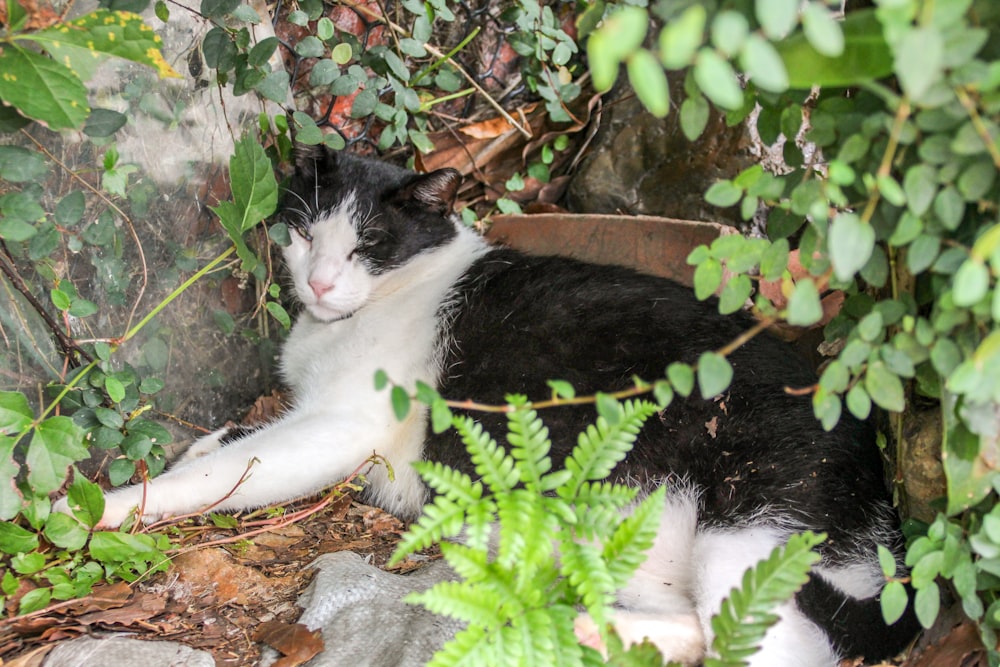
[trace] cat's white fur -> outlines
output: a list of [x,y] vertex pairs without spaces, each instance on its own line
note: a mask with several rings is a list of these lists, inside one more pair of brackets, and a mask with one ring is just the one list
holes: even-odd
[[[145,519],[196,512],[210,506],[223,511],[270,505],[315,492],[345,478],[375,453],[392,464],[396,480],[389,481],[385,466],[375,465],[367,475],[376,504],[390,511],[411,511],[425,501],[425,489],[409,464],[420,458],[426,430],[426,411],[414,410],[404,422],[396,420],[386,393],[374,390],[373,377],[378,369],[385,369],[392,381],[412,390],[417,379],[431,383],[438,375],[443,351],[436,319],[453,283],[488,248],[479,236],[461,227],[452,242],[419,255],[402,266],[373,277],[354,256],[358,215],[365,215],[350,199],[311,225],[311,243],[297,233],[284,252],[303,311],[293,328],[283,353],[282,370],[295,395],[295,407],[281,419],[227,446],[218,446],[223,430],[199,440],[175,466],[154,480],[108,493],[102,524],[117,527],[140,505]],[[748,568],[786,540],[789,532],[773,528],[747,528],[724,531],[698,530],[696,494],[682,488],[669,497],[658,537],[644,565],[622,593],[615,623],[627,642],[649,637],[668,659],[694,665],[704,657],[712,636],[709,620]],[[752,667],[834,667],[838,658],[823,633],[788,602],[779,611],[782,621],[768,633],[762,652],[750,659]],[[822,575],[843,590],[862,597],[876,593],[879,584],[868,575],[858,582],[857,572],[825,569]],[[69,511],[64,498],[56,509]],[[237,484],[250,466],[249,478]]]
[[[219,432],[193,444],[195,453],[145,485],[135,485],[107,493],[103,525],[119,526],[134,509],[142,505],[145,519],[196,512],[211,505],[221,511],[263,506],[307,495],[344,479],[375,453],[386,458],[395,470],[395,481],[390,483],[384,466],[374,466],[368,476],[375,502],[389,511],[410,511],[423,505],[425,489],[410,464],[420,458],[426,427],[426,413],[415,409],[403,423],[396,420],[386,393],[375,391],[373,379],[377,369],[385,369],[392,381],[412,391],[418,379],[430,382],[438,375],[440,356],[435,315],[451,286],[487,246],[477,234],[462,228],[453,242],[421,254],[397,269],[372,277],[351,253],[357,242],[354,223],[360,213],[349,200],[313,225],[311,244],[296,233],[285,254],[297,294],[305,308],[292,330],[282,356],[282,369],[295,397],[295,408],[275,422],[230,445],[218,448]],[[309,286],[310,280],[331,286],[318,297]],[[249,465],[249,478],[237,486]]]

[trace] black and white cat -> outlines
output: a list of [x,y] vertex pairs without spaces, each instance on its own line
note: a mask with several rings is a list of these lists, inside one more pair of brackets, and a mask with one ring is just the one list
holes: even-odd
[[[380,162],[318,149],[302,149],[286,195],[284,219],[294,232],[284,256],[303,310],[285,343],[281,367],[294,396],[294,407],[276,422],[221,446],[224,430],[197,442],[179,463],[145,487],[144,518],[195,512],[224,498],[216,510],[237,510],[280,502],[315,492],[346,477],[375,452],[385,457],[395,469],[394,482],[379,465],[368,474],[367,500],[404,518],[416,517],[428,495],[409,463],[426,457],[472,473],[472,466],[454,433],[431,434],[425,408],[397,422],[385,392],[374,391],[373,378],[379,368],[408,389],[421,379],[449,398],[499,403],[509,391],[537,398],[548,396],[547,378],[567,380],[582,394],[633,386],[633,377],[659,378],[671,361],[694,361],[700,353],[731,341],[751,324],[749,316],[720,317],[715,301],[698,302],[686,287],[618,267],[599,267],[564,258],[532,257],[490,245],[455,219],[451,210],[460,177],[452,169],[421,175]],[[912,623],[886,629],[877,599],[884,582],[876,557],[877,543],[898,551],[900,541],[871,427],[846,415],[832,432],[825,432],[813,416],[809,398],[785,392],[786,387],[809,387],[817,378],[787,345],[761,334],[729,356],[736,373],[729,390],[711,400],[679,399],[647,423],[629,457],[612,473],[615,478],[650,487],[661,483],[672,486],[658,539],[646,563],[620,598],[619,629],[628,637],[650,636],[670,658],[694,664],[704,657],[711,630],[708,620],[745,570],[797,531],[808,529],[829,534],[811,582],[779,612],[782,618],[751,662],[756,667],[833,667],[841,654],[881,658],[900,650],[912,634]],[[546,410],[556,465],[569,453],[579,432],[596,417],[591,407]],[[108,493],[103,525],[118,526],[144,499],[139,485]],[[504,417],[478,414],[488,431],[504,433]],[[255,458],[250,477],[226,498]]]

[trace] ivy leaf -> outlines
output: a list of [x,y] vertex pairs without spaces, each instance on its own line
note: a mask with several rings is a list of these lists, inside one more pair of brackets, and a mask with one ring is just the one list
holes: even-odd
[[784,92],[789,86],[788,74],[780,55],[771,43],[756,33],[752,33],[748,37],[740,55],[740,61],[743,68],[749,76],[754,85],[763,90],[771,92]]
[[653,116],[660,118],[666,117],[670,108],[670,92],[666,76],[660,64],[650,52],[644,49],[640,49],[631,55],[627,61],[627,72],[630,82],[640,101]]
[[29,427],[33,420],[33,413],[24,394],[17,392],[2,391],[0,395],[0,433],[7,434],[19,434]]
[[[842,53],[835,58],[821,54],[802,33],[797,33],[775,45],[784,63],[788,75],[790,88],[808,89],[817,84],[825,88],[846,87],[888,76],[893,70],[893,55],[884,37],[881,23],[875,15],[874,10],[862,10],[849,13],[839,25],[845,39]],[[756,7],[777,5],[777,2],[758,2]]]
[[89,527],[95,526],[103,516],[105,507],[105,500],[100,486],[80,475],[74,475],[74,482],[68,487],[68,502],[74,517]]
[[875,233],[872,227],[855,214],[851,213],[841,213],[833,221],[830,227],[828,245],[831,261],[836,277],[842,281],[848,281],[867,263],[872,254],[875,241]]
[[804,279],[797,282],[794,290],[788,300],[787,313],[786,318],[789,324],[796,326],[810,326],[821,320],[823,312],[818,290],[814,281],[810,279]]
[[0,99],[17,109],[23,114],[54,130],[77,128],[86,120],[89,113],[86,89],[81,81],[70,69],[40,54],[25,50],[14,44],[7,44],[0,56]]
[[709,48],[702,48],[697,55],[694,68],[694,78],[700,89],[713,103],[722,108],[731,110],[740,108],[743,103],[743,93],[731,64],[715,51]]
[[732,366],[724,356],[713,352],[705,352],[699,357],[697,369],[698,384],[703,398],[709,399],[723,392],[730,384],[733,374]]
[[903,89],[911,98],[920,99],[942,76],[944,45],[941,35],[935,28],[915,28],[905,33],[896,45],[894,62],[896,74]]
[[990,272],[984,263],[973,258],[965,260],[954,275],[953,292],[953,298],[956,306],[967,307],[974,305],[984,298],[988,292],[990,281]]
[[0,436],[0,520],[8,520],[14,517],[21,509],[23,499],[16,482],[20,467],[13,457],[14,448],[17,441],[14,437]]
[[865,389],[874,403],[886,410],[900,413],[905,407],[905,400],[903,386],[898,376],[887,368],[884,362],[877,361],[869,365],[865,375]]
[[89,79],[96,65],[107,55],[122,58],[154,68],[161,78],[178,78],[182,77],[164,59],[161,51],[162,40],[144,21],[140,15],[125,11],[112,11],[101,9],[79,18],[30,35],[20,35],[19,38],[34,41],[51,54],[58,61],[71,63],[78,68],[74,73],[82,79]]
[[36,494],[45,494],[57,490],[65,480],[69,466],[87,457],[88,449],[84,443],[82,430],[68,417],[58,416],[48,418],[36,427],[29,445],[26,458],[26,463],[29,469],[28,478],[29,483]]

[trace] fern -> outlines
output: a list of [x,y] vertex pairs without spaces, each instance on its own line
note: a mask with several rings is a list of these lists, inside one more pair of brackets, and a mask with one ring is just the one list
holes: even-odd
[[518,480],[518,474],[513,461],[488,433],[484,432],[480,424],[468,416],[457,416],[453,418],[453,426],[460,435],[481,480],[493,494],[499,493],[514,488]]
[[615,531],[605,543],[602,557],[609,565],[609,571],[615,588],[621,588],[627,583],[631,576],[646,558],[646,552],[652,547],[658,531],[661,516],[665,505],[666,487],[661,486],[634,509],[630,516],[620,523]]
[[551,470],[551,460],[548,456],[551,444],[548,438],[548,431],[535,411],[521,403],[521,397],[511,397],[513,406],[517,408],[508,414],[508,441],[511,446],[510,453],[518,470],[520,480],[527,489],[537,492],[542,490],[542,476]]
[[808,580],[808,571],[821,557],[812,549],[826,538],[825,534],[803,533],[792,536],[784,546],[776,547],[768,557],[746,572],[740,588],[735,588],[711,622],[715,637],[712,646],[718,657],[706,658],[704,667],[738,667],[747,664],[746,659],[757,651],[765,633],[779,619],[772,611],[776,606],[790,599]]
[[[468,624],[432,658],[431,667],[526,665],[594,666],[608,664],[659,667],[662,662],[655,648],[645,643],[625,649],[607,624],[616,590],[625,584],[643,561],[657,534],[667,491],[664,486],[636,504],[637,490],[603,480],[630,449],[642,424],[657,408],[651,403],[634,400],[621,405],[608,396],[601,396],[598,422],[581,435],[564,469],[551,470],[549,431],[524,397],[511,396],[508,420],[510,450],[504,450],[471,417],[452,416],[452,426],[459,432],[474,465],[479,481],[439,464],[419,463],[415,469],[438,494],[403,538],[391,562],[397,562],[410,552],[461,534],[463,543],[441,543],[441,553],[462,580],[443,582],[405,599]],[[706,667],[734,666],[753,653],[776,616],[770,611],[800,588],[816,555],[809,550],[823,538],[808,534],[794,538],[749,572],[712,624],[717,636],[712,648],[719,657],[706,661]],[[608,652],[608,663],[592,648],[580,646],[573,623],[583,607],[598,625]]]
[[656,412],[658,408],[655,404],[644,401],[628,401],[621,404],[620,412],[613,423],[603,416],[598,418],[596,424],[589,427],[579,436],[577,445],[565,463],[566,470],[571,473],[571,477],[557,492],[564,497],[574,497],[586,481],[601,480],[607,477],[616,464],[622,461],[631,449],[639,431],[647,418]]

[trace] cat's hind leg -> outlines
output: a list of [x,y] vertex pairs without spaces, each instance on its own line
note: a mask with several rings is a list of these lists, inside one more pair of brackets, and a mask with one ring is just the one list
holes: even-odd
[[[645,560],[618,596],[618,606],[612,619],[616,631],[626,646],[647,639],[661,651],[665,660],[690,665],[698,664],[705,655],[705,641],[693,597],[694,573],[692,559],[697,523],[697,495],[694,490],[683,488],[668,495],[656,539]],[[589,618],[583,617],[577,621],[577,635],[585,642],[594,636]]]
[[[712,640],[711,617],[719,611],[722,602],[733,589],[741,585],[744,572],[761,560],[769,556],[772,550],[787,541],[787,531],[769,527],[741,528],[707,530],[698,534],[693,551],[694,576],[698,613],[709,644]],[[774,610],[781,618],[766,634],[759,651],[748,659],[750,667],[836,667],[840,660],[825,632],[807,618],[792,599]]]

